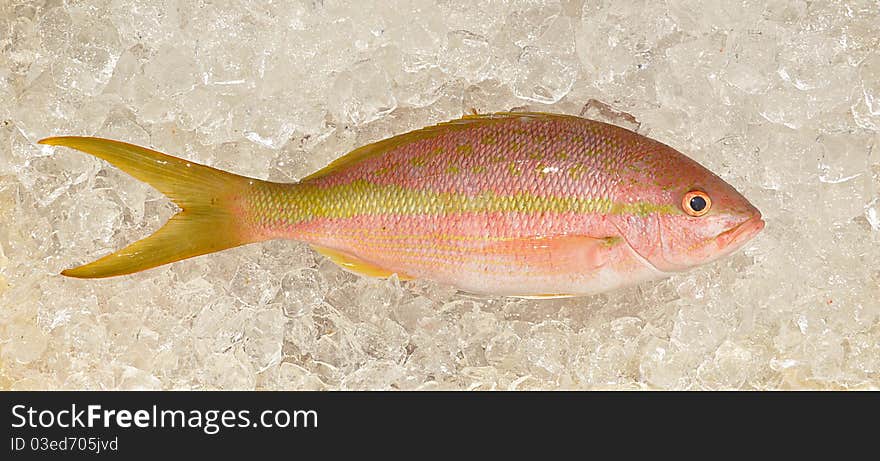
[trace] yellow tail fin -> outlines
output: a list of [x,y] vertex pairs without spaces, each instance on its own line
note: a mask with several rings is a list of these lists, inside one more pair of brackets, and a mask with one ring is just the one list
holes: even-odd
[[85,265],[63,271],[63,275],[80,278],[98,278],[129,274],[172,262],[237,246],[251,242],[237,217],[245,205],[242,198],[250,183],[258,181],[126,143],[93,137],[52,137],[41,140],[41,144],[70,147],[106,160],[132,176],[153,186],[180,206],[182,211],[175,215],[161,228],[153,234],[117,252]]

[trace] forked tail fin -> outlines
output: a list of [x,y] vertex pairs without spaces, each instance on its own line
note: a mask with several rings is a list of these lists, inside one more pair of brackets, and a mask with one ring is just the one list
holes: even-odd
[[243,198],[249,184],[258,181],[122,142],[92,137],[52,137],[41,140],[41,144],[70,147],[106,160],[137,179],[150,184],[178,204],[182,210],[171,218],[164,226],[151,235],[128,246],[121,250],[85,265],[63,271],[63,275],[80,278],[98,278],[129,274],[176,261],[241,245],[252,241],[240,218],[245,205]]

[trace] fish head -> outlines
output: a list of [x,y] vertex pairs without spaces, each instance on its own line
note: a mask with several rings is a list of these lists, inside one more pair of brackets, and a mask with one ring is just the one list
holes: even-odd
[[669,147],[661,144],[662,147],[638,159],[639,165],[634,169],[636,178],[622,199],[638,206],[624,206],[616,223],[630,246],[655,269],[664,272],[676,272],[714,261],[739,249],[759,233],[765,227],[760,211],[732,186],[698,163]]

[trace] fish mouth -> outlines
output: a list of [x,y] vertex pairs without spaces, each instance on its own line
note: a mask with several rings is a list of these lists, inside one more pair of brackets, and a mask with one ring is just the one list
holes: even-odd
[[764,228],[765,224],[760,214],[759,214],[718,235],[716,238],[719,247],[731,251],[736,250],[750,240]]

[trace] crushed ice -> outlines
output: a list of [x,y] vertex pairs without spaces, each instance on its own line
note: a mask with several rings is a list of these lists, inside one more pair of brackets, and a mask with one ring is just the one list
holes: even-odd
[[[800,388],[877,387],[880,383],[880,172],[880,11],[874,1],[748,1],[586,2],[579,0],[412,2],[273,2],[230,0],[210,9],[185,0],[111,0],[95,2],[1,2],[0,10],[0,214],[0,388],[172,389],[177,388],[267,389]],[[764,233],[739,254],[667,280],[584,299],[543,301],[468,298],[432,283],[369,280],[351,276],[294,242],[276,242],[245,247],[124,278],[86,282],[58,277],[59,270],[97,257],[151,232],[173,213],[173,207],[155,191],[88,156],[34,145],[35,140],[53,134],[97,135],[124,140],[259,178],[294,181],[359,145],[478,109],[485,112],[519,107],[576,114],[592,98],[637,116],[644,133],[685,151],[734,184],[763,211],[768,224]]]

